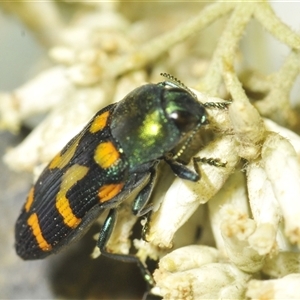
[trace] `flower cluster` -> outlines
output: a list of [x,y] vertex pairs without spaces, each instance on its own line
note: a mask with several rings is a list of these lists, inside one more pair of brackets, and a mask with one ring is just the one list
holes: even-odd
[[[152,292],[160,295],[165,299],[198,299],[217,298],[240,299],[267,299],[300,298],[299,286],[300,282],[300,155],[299,114],[290,104],[290,91],[300,70],[300,37],[278,19],[266,1],[254,3],[217,1],[204,7],[195,17],[173,27],[172,10],[158,18],[149,31],[150,12],[142,21],[134,23],[122,14],[122,5],[117,3],[79,4],[82,12],[65,26],[54,3],[48,2],[47,6],[55,28],[60,30],[60,35],[55,37],[48,32],[46,39],[53,65],[13,92],[0,94],[0,127],[16,132],[22,122],[34,115],[47,112],[47,116],[20,145],[8,151],[3,160],[13,169],[39,172],[37,167],[49,161],[73,135],[79,132],[97,110],[109,103],[119,100],[131,90],[145,82],[157,82],[160,71],[173,73],[191,87],[201,102],[219,102],[227,100],[233,101],[226,111],[208,107],[209,121],[208,127],[214,134],[214,138],[204,148],[198,143],[196,156],[218,158],[227,163],[225,167],[217,167],[204,163],[200,164],[201,181],[193,183],[176,178],[163,165],[153,197],[154,209],[148,220],[144,220],[146,241],[135,240],[134,244],[138,251],[137,255],[143,260],[149,257],[159,260],[159,267],[153,274],[156,284]],[[255,70],[246,70],[239,45],[247,26],[253,18],[275,37],[290,48],[291,52],[280,69],[275,73],[263,76]],[[120,218],[109,244],[111,250],[123,253],[129,253],[131,230],[137,220],[127,208],[131,198],[120,207]],[[215,45],[199,37],[199,33],[218,20],[221,27],[212,29],[219,35]],[[33,31],[47,28],[43,20],[39,18],[29,24]],[[22,8],[32,13],[38,8],[27,1]],[[166,29],[165,34],[157,35],[159,28],[165,28],[168,17],[172,26]],[[17,10],[18,15],[26,22],[23,11]],[[212,54],[210,58],[205,51],[206,46]],[[13,4],[7,4],[12,12],[15,8]],[[86,4],[90,9],[82,9]]]

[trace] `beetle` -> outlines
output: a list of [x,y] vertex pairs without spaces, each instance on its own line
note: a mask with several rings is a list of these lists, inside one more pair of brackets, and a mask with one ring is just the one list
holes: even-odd
[[[85,127],[82,131],[75,136],[52,160],[44,170],[30,191],[15,226],[15,246],[17,254],[25,260],[42,259],[53,253],[59,252],[64,248],[81,237],[105,209],[109,209],[108,215],[102,227],[97,245],[103,255],[123,260],[137,262],[141,268],[145,267],[136,256],[106,252],[106,245],[111,235],[116,220],[117,206],[137,188],[144,184],[132,204],[132,210],[135,215],[142,216],[151,210],[151,206],[148,202],[155,184],[158,162],[165,160],[175,174],[181,178],[196,182],[200,177],[199,172],[190,169],[179,161],[175,151],[178,145],[183,145],[181,149],[187,146],[192,137],[203,125],[207,124],[207,115],[205,105],[200,103],[195,95],[179,81],[167,74],[163,74],[168,80],[155,84],[146,84],[130,92],[124,99],[117,103],[109,105],[98,112]],[[145,276],[149,275],[144,271]]]

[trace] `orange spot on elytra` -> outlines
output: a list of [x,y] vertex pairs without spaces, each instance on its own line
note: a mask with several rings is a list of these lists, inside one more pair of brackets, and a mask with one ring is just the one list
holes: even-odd
[[37,242],[40,249],[44,251],[50,251],[52,248],[51,244],[48,243],[43,236],[42,233],[39,223],[38,217],[36,213],[32,213],[34,214],[31,214],[27,221],[28,225],[31,227],[32,231],[33,234]]
[[49,168],[52,169],[58,167],[61,161],[61,157],[59,152],[52,160],[49,165]]
[[82,166],[75,164],[66,171],[62,178],[62,182],[59,190],[56,197],[56,207],[59,213],[62,217],[65,224],[66,225],[71,228],[76,228],[81,221],[81,218],[76,217],[71,208],[69,200],[66,196],[68,190],[86,175],[88,171],[88,167]]
[[77,218],[73,213],[69,203],[69,200],[61,193],[60,192],[57,196],[56,201],[56,206],[60,214],[63,218],[64,223],[69,227],[72,228],[76,228],[81,221],[81,218]]
[[120,158],[120,154],[119,152],[112,142],[108,141],[106,142],[100,143],[97,147],[95,151],[94,158],[96,162],[101,168],[105,169],[110,167]]
[[95,133],[101,130],[106,126],[108,117],[109,117],[109,111],[106,111],[100,115],[94,118],[94,119],[89,129],[91,133]]
[[100,202],[104,202],[109,200],[116,196],[116,195],[120,193],[124,185],[124,183],[119,183],[115,184],[111,184],[103,185],[99,190],[98,195],[100,199]]
[[73,157],[75,153],[79,143],[82,136],[82,133],[80,133],[73,139],[71,144],[68,145],[66,151],[65,149],[64,153],[61,152],[59,153],[53,158],[48,167],[50,169],[58,168],[61,169],[65,167],[71,160]]
[[27,212],[29,211],[34,199],[34,187],[32,187],[29,192],[28,195],[25,205],[25,211]]

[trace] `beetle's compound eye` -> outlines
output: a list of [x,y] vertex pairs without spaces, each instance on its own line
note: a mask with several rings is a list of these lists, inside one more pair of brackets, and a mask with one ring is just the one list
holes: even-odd
[[171,87],[167,86],[164,91],[163,104],[167,117],[174,122],[177,127],[182,133],[186,133],[195,129],[201,125],[205,124],[206,120],[206,114],[205,107],[194,98],[190,93],[183,89]]
[[175,110],[169,114],[170,119],[172,119],[178,128],[181,132],[188,132],[194,129],[198,126],[199,123],[199,119],[193,114],[187,111]]

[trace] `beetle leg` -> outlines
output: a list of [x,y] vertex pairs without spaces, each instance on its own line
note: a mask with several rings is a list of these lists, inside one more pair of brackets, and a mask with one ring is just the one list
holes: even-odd
[[199,167],[198,166],[194,164],[195,171],[191,170],[186,166],[179,162],[175,160],[170,157],[164,157],[165,161],[168,163],[175,175],[177,175],[179,178],[189,180],[195,182],[199,180],[201,176],[200,173]]
[[154,281],[152,277],[152,276],[148,270],[146,265],[137,257],[133,255],[113,253],[108,252],[106,248],[107,244],[109,240],[115,225],[117,217],[117,212],[115,208],[114,208],[109,211],[109,212],[107,217],[101,229],[98,241],[97,242],[97,246],[99,247],[101,254],[107,257],[125,262],[136,263],[140,269],[141,272],[143,277],[146,281],[149,287],[149,289],[154,285]]
[[209,164],[210,165],[217,167],[225,167],[227,163],[228,162],[223,162],[218,158],[208,158],[204,157],[202,158],[198,157],[194,157],[192,158],[194,169],[195,171],[190,170],[188,167],[170,157],[165,157],[165,160],[169,165],[174,173],[174,174],[183,179],[184,179],[196,182],[197,181],[201,178],[201,174],[198,163],[200,162]]
[[153,205],[148,203],[149,200],[156,182],[157,174],[156,163],[155,167],[151,168],[150,171],[150,177],[148,182],[147,183],[138,194],[133,202],[132,206],[132,210],[133,214],[137,216],[141,216],[147,214],[153,207]]

